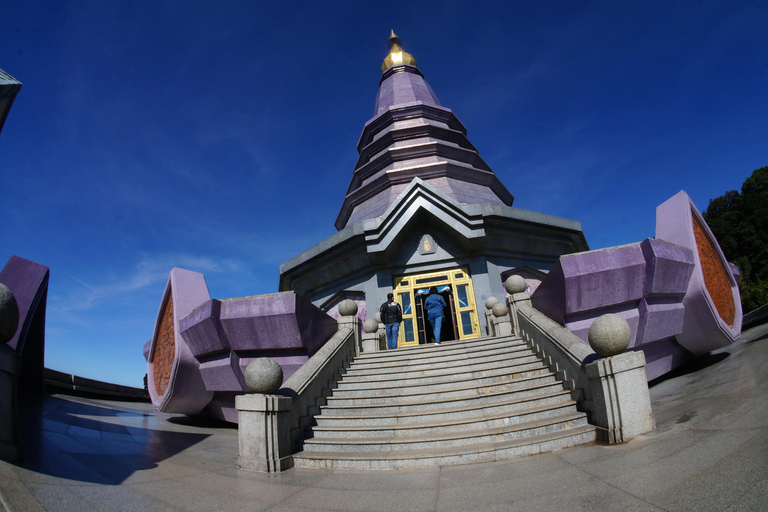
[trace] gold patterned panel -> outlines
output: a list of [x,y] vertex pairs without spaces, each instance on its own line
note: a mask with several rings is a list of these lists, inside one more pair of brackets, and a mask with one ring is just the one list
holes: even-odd
[[153,375],[155,390],[158,396],[162,397],[165,393],[169,384],[175,356],[175,338],[174,315],[173,298],[170,292],[163,313],[154,346],[152,358],[153,368]]
[[734,324],[736,308],[733,298],[731,283],[728,277],[728,272],[697,216],[692,214],[695,238],[706,288],[714,303],[719,315],[731,328]]

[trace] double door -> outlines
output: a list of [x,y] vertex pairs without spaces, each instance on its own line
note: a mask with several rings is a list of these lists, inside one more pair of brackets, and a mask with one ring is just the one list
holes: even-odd
[[403,322],[399,333],[398,346],[404,346],[428,343],[433,341],[432,329],[427,319],[423,304],[432,286],[443,296],[447,305],[445,309],[441,337],[442,341],[471,338],[480,336],[479,322],[474,297],[474,293],[470,276],[463,268],[453,270],[398,277],[396,280],[394,293],[403,310]]

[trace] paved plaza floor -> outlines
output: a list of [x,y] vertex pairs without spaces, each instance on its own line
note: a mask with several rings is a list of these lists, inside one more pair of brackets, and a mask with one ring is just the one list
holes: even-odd
[[768,511],[768,324],[746,331],[738,343],[710,355],[650,388],[657,428],[651,433],[621,445],[591,444],[509,461],[421,470],[367,472],[295,469],[272,475],[244,471],[237,468],[237,430],[221,423],[207,423],[177,415],[158,413],[148,404],[50,395],[27,406],[23,428],[24,464],[16,465],[0,462],[0,509],[15,511],[177,511],[464,511],[483,510],[560,511],[684,511]]

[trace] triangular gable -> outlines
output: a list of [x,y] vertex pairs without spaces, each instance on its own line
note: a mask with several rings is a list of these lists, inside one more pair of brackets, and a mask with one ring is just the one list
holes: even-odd
[[421,210],[432,216],[435,220],[465,239],[481,238],[485,236],[482,215],[469,215],[462,205],[419,178],[414,178],[408,186],[397,198],[380,218],[363,221],[368,253],[386,252],[397,238],[398,234],[408,226],[409,222]]

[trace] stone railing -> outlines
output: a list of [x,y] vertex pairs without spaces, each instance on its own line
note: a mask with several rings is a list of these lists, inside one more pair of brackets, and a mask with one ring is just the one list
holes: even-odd
[[254,393],[235,397],[238,413],[239,453],[238,462],[241,468],[264,472],[279,472],[293,467],[293,454],[302,438],[305,428],[310,425],[331,390],[340,379],[341,373],[361,350],[360,320],[356,316],[356,305],[354,313],[338,318],[339,330],[303,365],[277,390],[266,393]]
[[596,426],[599,440],[610,443],[623,442],[654,430],[654,423],[645,371],[645,358],[642,352],[625,352],[609,356],[601,356],[579,338],[531,306],[529,294],[507,286],[511,294],[507,300],[514,333],[524,340],[556,375],[577,401],[579,408],[588,414],[590,423]]

